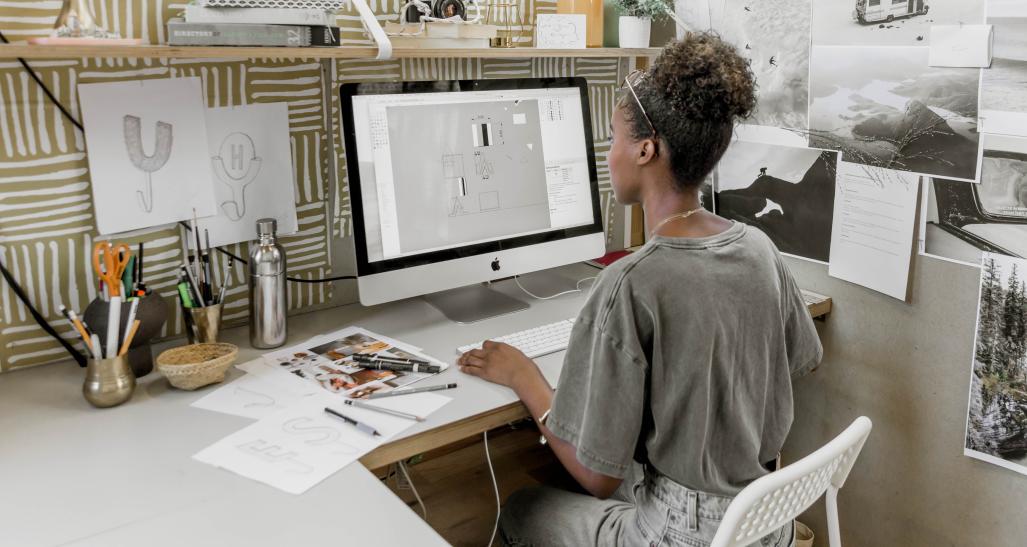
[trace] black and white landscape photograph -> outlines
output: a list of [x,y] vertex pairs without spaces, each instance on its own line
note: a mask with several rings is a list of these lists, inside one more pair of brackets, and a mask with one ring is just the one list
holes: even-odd
[[758,102],[756,111],[747,123],[799,129],[807,129],[810,16],[811,12],[811,0],[778,0],[759,2],[748,0],[690,0],[676,3],[677,14],[692,28],[712,29],[727,41],[735,45],[742,56],[748,60],[756,78]]
[[980,184],[974,184],[942,179],[928,179],[922,231],[924,253],[933,256],[979,267],[982,254],[988,251],[1027,259],[1027,139],[1007,136],[985,134]]
[[815,0],[813,4],[813,19],[812,40],[814,45],[887,46],[929,46],[931,25],[981,24],[985,19],[985,0],[864,0]]
[[981,92],[981,127],[984,132],[1012,135],[1027,136],[1027,1],[1022,1],[1017,9],[1011,8],[996,12],[1007,16],[993,16],[996,10],[989,6],[988,24],[993,25],[994,38],[992,63],[990,68],[983,70]]
[[1027,475],[1027,260],[987,253],[982,260],[977,326],[973,358],[964,453]]
[[838,158],[837,152],[734,140],[718,166],[715,196],[717,213],[721,216],[757,227],[767,234],[782,253],[827,263],[829,258]]
[[928,48],[912,47],[870,47],[864,48],[821,46],[812,48],[809,146],[841,151],[848,162],[939,177],[976,181],[979,166],[978,99],[980,69],[927,67]]

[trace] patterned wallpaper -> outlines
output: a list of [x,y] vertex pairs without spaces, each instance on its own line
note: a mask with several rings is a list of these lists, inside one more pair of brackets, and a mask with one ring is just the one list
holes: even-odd
[[[289,256],[289,274],[310,279],[331,275],[330,236],[351,236],[345,157],[341,142],[337,94],[325,97],[322,74],[329,73],[333,90],[339,83],[352,81],[579,76],[588,78],[597,156],[609,247],[621,247],[623,229],[622,208],[614,206],[606,164],[608,128],[616,88],[627,62],[614,59],[406,60],[384,62],[345,60],[323,62],[300,59],[262,60],[232,59],[202,60],[176,59],[168,60],[86,58],[29,61],[33,68],[78,119],[77,83],[199,76],[204,82],[208,107],[267,102],[288,102],[299,233],[282,239]],[[41,312],[67,340],[78,341],[57,312],[61,303],[81,311],[96,294],[96,282],[89,260],[95,232],[84,137],[62,117],[15,60],[0,60],[0,257]],[[5,282],[0,288],[0,372],[66,358],[64,350],[39,329]],[[101,25],[156,44],[164,41],[163,21],[179,12],[183,4],[154,0],[92,0],[93,11]],[[184,251],[183,232],[173,225],[119,235],[118,241],[146,243],[146,284],[172,303],[177,267]],[[0,28],[11,41],[46,35],[63,3],[58,1],[18,0],[0,2]],[[231,325],[245,319],[247,308],[245,268],[237,264],[227,293],[225,319]],[[331,301],[331,284],[289,284],[290,309],[297,310]],[[354,12],[339,14],[345,44],[368,44]],[[555,12],[554,0],[529,1],[522,4],[522,21],[531,22],[535,12]],[[396,18],[401,1],[370,2],[382,21]],[[173,304],[163,336],[181,335],[181,318]],[[352,272],[352,257],[334,257],[335,271]],[[523,25],[520,41],[530,41],[531,25]],[[234,254],[246,256],[246,244],[228,247]],[[217,268],[227,266],[217,254]]]

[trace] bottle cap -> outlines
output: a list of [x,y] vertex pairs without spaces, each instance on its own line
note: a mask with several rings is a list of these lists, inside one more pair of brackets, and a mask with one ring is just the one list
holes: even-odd
[[275,235],[277,228],[277,221],[273,218],[263,218],[256,221],[256,225],[258,236],[269,235]]

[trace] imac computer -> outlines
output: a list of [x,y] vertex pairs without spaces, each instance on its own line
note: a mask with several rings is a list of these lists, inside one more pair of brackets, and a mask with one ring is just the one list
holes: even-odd
[[467,322],[528,307],[525,303],[482,286],[484,282],[596,258],[604,254],[605,248],[586,81],[580,78],[557,78],[344,84],[340,90],[360,303],[372,305],[421,295],[454,321]]

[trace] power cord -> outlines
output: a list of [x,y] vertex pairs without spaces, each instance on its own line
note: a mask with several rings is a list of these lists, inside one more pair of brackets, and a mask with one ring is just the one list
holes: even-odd
[[491,547],[495,539],[497,532],[501,509],[501,505],[497,481],[491,460],[488,442],[488,432],[487,430],[483,432],[483,440],[486,458],[494,490],[496,505],[496,516],[493,530],[487,547]]
[[427,522],[428,516],[428,511],[408,473],[405,462],[402,461],[398,462],[398,466],[405,480],[405,482],[413,493],[422,510],[423,519]]
[[[51,102],[60,110],[64,117],[78,129],[84,132],[84,127],[78,120],[74,118],[64,105],[57,99],[51,91],[31,68],[25,60],[19,57],[17,59],[22,66],[44,93]],[[341,280],[351,280],[356,279],[356,276],[335,276],[326,278],[310,279],[291,277],[285,278],[289,281],[297,283],[306,283],[311,284],[331,282]],[[217,251],[246,265],[248,261],[232,253],[221,248],[216,248]],[[0,41],[6,44],[10,43],[6,37],[0,31]],[[180,224],[190,230],[189,225],[181,221]],[[23,301],[27,305],[28,301]]]
[[[314,279],[306,279],[294,277],[286,277],[287,281],[298,283],[325,283],[340,280],[352,280],[358,278],[349,274],[344,276],[338,276]],[[222,254],[231,258],[234,260],[243,264],[248,264],[248,261],[220,247],[215,247],[215,250]],[[184,227],[187,231],[191,233],[191,228],[185,221],[179,221],[179,224]]]
[[[53,338],[67,351],[80,367],[86,367],[86,358],[77,350],[61,337],[33,305],[11,274],[4,265],[0,263],[0,273],[11,288],[17,298],[25,305],[33,319],[47,334]],[[25,59],[20,57],[16,59],[48,98],[60,111],[65,118],[80,131],[84,132],[83,126],[54,95],[31,68]],[[323,283],[339,280],[356,279],[356,276],[337,276],[328,278],[310,279],[287,277],[288,281],[299,283]],[[218,251],[245,264],[248,262],[221,248],[217,248]],[[11,43],[0,30],[0,40],[5,44]]]
[[598,276],[589,277],[579,280],[576,284],[576,288],[574,289],[561,292],[548,296],[539,296],[527,290],[520,282],[520,276],[514,276],[514,280],[518,287],[525,293],[531,297],[540,300],[550,300],[565,295],[578,293],[582,292],[581,285],[584,282],[597,279]]

